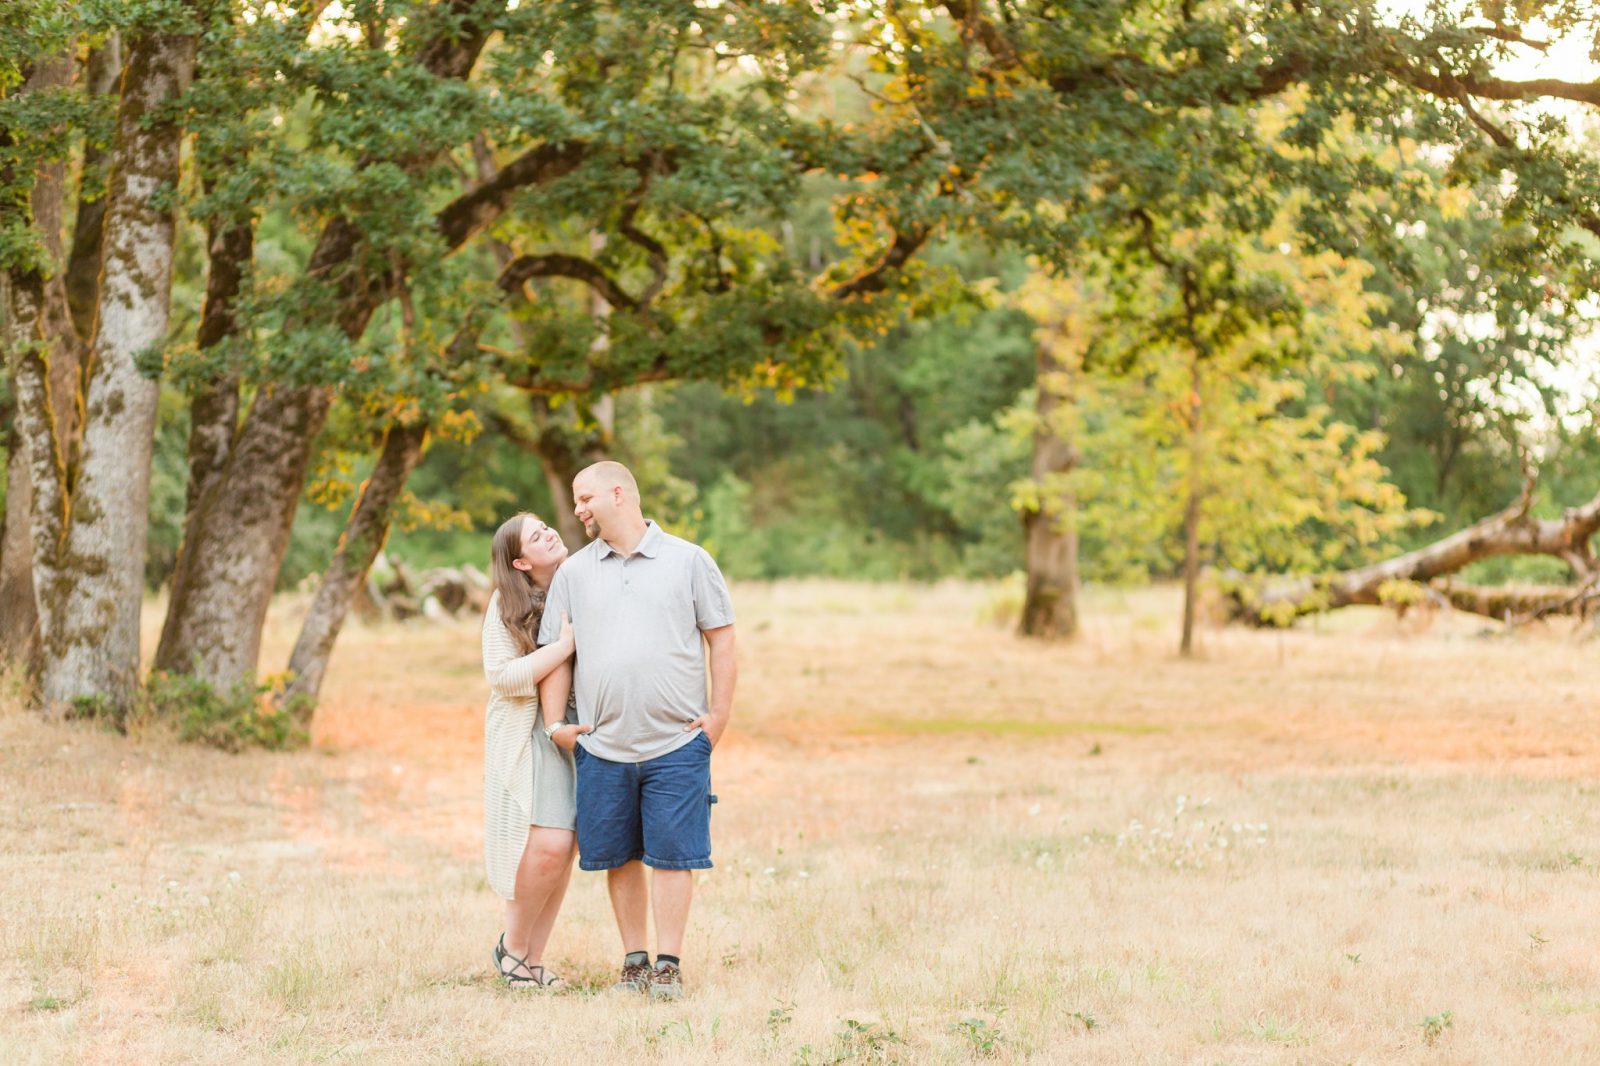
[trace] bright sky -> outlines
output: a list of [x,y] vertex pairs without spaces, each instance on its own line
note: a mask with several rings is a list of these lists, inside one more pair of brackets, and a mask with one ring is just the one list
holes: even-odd
[[[1600,63],[1593,62],[1588,53],[1588,43],[1578,35],[1559,42],[1545,53],[1529,47],[1512,46],[1510,57],[1496,68],[1498,76],[1510,79],[1555,78],[1578,82],[1600,79]],[[1409,14],[1420,19],[1425,18],[1429,0],[1386,0],[1380,7],[1387,13],[1398,16]],[[1549,34],[1539,24],[1529,24],[1524,34],[1532,40],[1548,39]],[[1488,20],[1480,17],[1463,19],[1466,24],[1488,26]],[[1479,6],[1475,3],[1457,5],[1459,11],[1474,11]],[[1570,104],[1562,106],[1583,107]]]
[[[1507,59],[1496,67],[1495,74],[1505,79],[1526,80],[1544,77],[1584,83],[1600,79],[1600,65],[1588,55],[1588,43],[1578,34],[1556,44],[1545,53],[1529,47],[1513,46]],[[1587,420],[1582,411],[1600,399],[1600,332],[1592,331],[1572,344],[1569,359],[1564,365],[1543,367],[1542,379],[1568,396],[1568,412],[1564,420],[1574,429]],[[1547,101],[1534,105],[1538,111],[1563,118],[1573,132],[1600,128],[1600,113],[1594,108],[1571,101]],[[1390,14],[1425,17],[1428,0],[1389,0],[1383,5]],[[1592,322],[1600,316],[1600,309],[1592,298],[1572,312]],[[1536,395],[1510,399],[1511,405],[1531,412],[1540,409]],[[1550,36],[1539,25],[1530,25],[1523,31],[1530,39],[1546,39]],[[1461,4],[1458,10],[1476,11],[1475,3]],[[1467,24],[1489,25],[1486,19],[1472,19]],[[1433,321],[1434,327],[1452,328],[1450,323]],[[1541,449],[1538,441],[1529,441],[1537,454]]]

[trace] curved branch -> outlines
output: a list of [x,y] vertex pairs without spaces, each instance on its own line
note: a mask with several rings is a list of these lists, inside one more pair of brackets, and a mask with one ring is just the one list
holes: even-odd
[[615,308],[631,311],[643,310],[642,302],[629,295],[621,286],[596,263],[583,257],[561,253],[548,253],[541,255],[522,255],[507,264],[496,283],[498,288],[509,295],[513,293],[529,280],[536,277],[563,277],[584,282]]
[[508,206],[512,195],[522,187],[549,182],[570,173],[588,158],[591,148],[586,142],[566,141],[541,145],[525,152],[489,177],[439,210],[435,217],[435,228],[451,250],[458,248],[475,234],[490,225]]
[[669,257],[666,249],[661,243],[635,226],[634,222],[649,182],[649,177],[647,172],[639,186],[626,202],[620,217],[618,229],[622,235],[645,251],[653,279],[638,298],[637,304],[639,308],[647,307],[663,289],[667,280]]
[[898,232],[893,242],[876,263],[853,278],[835,287],[830,294],[832,298],[840,300],[878,293],[887,288],[889,275],[910,260],[931,235],[931,228],[918,222]]

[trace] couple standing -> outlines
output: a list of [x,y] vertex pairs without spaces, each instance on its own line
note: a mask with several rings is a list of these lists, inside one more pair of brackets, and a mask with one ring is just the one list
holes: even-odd
[[[566,891],[575,850],[583,870],[604,870],[625,956],[616,988],[674,1000],[682,995],[680,956],[696,870],[710,868],[710,754],[728,724],[736,675],[732,603],[721,573],[706,550],[667,533],[643,517],[637,483],[625,466],[608,460],[586,468],[573,480],[574,511],[592,542],[570,557],[558,533],[529,513],[512,517],[494,535],[492,562],[494,590],[483,628],[483,664],[492,689],[485,725],[485,859],[489,884],[506,902],[506,929],[494,951],[495,968],[512,988],[550,988],[563,982],[540,962]],[[647,916],[654,909],[658,956],[648,954]]]

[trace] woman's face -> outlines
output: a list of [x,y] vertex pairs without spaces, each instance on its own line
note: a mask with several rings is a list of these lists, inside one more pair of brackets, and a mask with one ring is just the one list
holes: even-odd
[[521,539],[521,558],[517,561],[522,569],[540,569],[557,566],[567,558],[568,551],[557,531],[549,527],[536,516],[530,515],[523,520]]

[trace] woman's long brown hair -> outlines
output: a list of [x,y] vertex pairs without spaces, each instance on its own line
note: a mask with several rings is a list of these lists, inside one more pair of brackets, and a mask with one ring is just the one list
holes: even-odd
[[497,529],[492,542],[491,575],[498,597],[499,612],[507,628],[513,635],[521,654],[529,654],[537,649],[537,635],[545,605],[545,592],[535,584],[529,572],[513,567],[513,562],[521,557],[524,522],[532,516],[520,512],[507,520]]

